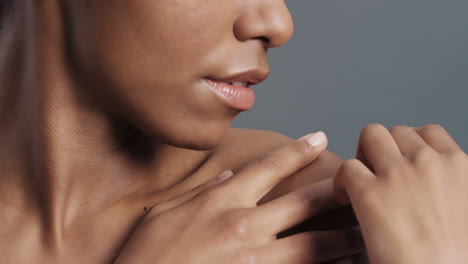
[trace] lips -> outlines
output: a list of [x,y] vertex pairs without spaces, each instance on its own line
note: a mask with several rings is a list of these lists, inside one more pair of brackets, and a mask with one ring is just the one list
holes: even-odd
[[253,106],[255,102],[255,92],[249,87],[258,84],[265,80],[269,74],[269,71],[263,71],[255,68],[254,70],[246,71],[226,77],[215,77],[211,76],[205,78],[205,82],[219,99],[228,106],[241,111],[250,110]]
[[237,74],[233,74],[226,76],[209,76],[205,78],[218,82],[240,86],[247,86],[254,85],[258,84],[262,82],[267,78],[269,74],[269,70],[254,69],[252,70],[245,71]]
[[249,110],[253,107],[256,98],[255,93],[249,86],[248,88],[248,82],[243,82],[239,81],[229,82],[217,81],[209,79],[205,79],[206,83],[210,89],[223,103],[232,108],[243,111]]
[[249,82],[243,81],[236,81],[232,82],[224,82],[225,84],[232,85],[236,86],[249,87],[250,83],[249,85]]

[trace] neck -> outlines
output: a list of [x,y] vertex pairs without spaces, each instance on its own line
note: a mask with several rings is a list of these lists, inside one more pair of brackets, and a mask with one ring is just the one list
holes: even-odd
[[[11,213],[28,211],[36,216],[44,230],[59,236],[65,225],[81,214],[113,205],[122,200],[144,203],[145,194],[161,192],[161,197],[166,197],[206,159],[208,152],[188,150],[169,146],[143,135],[127,121],[113,115],[105,109],[101,109],[95,99],[83,92],[91,89],[82,89],[67,59],[65,47],[65,38],[60,25],[58,7],[50,5],[46,8],[37,8],[36,13],[27,3],[15,10],[17,17],[29,19],[17,20],[2,33],[0,44],[0,78],[2,85],[0,89],[0,204],[5,205]],[[37,9],[46,14],[38,15]]]

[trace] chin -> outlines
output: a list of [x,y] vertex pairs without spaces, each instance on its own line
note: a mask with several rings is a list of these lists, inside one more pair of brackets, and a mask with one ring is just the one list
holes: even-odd
[[222,143],[229,127],[221,129],[207,131],[206,129],[195,133],[185,134],[181,134],[178,138],[174,138],[170,141],[166,143],[177,147],[195,150],[204,151],[215,149],[217,147]]
[[189,141],[167,142],[166,144],[181,148],[200,151],[207,151],[215,149],[222,141],[222,139],[218,140],[213,140],[212,138],[210,139],[194,139],[191,141]]
[[212,150],[219,146],[223,141],[230,127],[231,122],[220,122],[218,119],[218,122],[204,122],[199,124],[195,124],[190,122],[186,122],[166,129],[148,133],[153,140],[161,142],[164,144],[180,148],[203,151]]

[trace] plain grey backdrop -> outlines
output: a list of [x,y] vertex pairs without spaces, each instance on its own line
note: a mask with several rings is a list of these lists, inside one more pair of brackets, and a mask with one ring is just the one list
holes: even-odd
[[442,124],[464,149],[468,152],[468,0],[291,0],[286,2],[295,22],[295,36],[287,45],[270,51],[271,76],[265,83],[255,87],[258,99],[253,110],[241,114],[233,123],[233,127],[265,129],[275,131],[296,138],[313,131],[324,130],[329,136],[329,149],[346,159],[354,156],[360,130],[367,124],[377,122],[384,124],[389,128],[396,125],[420,126],[431,123]]

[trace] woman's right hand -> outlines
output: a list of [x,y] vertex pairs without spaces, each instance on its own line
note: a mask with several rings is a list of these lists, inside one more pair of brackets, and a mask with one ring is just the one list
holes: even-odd
[[362,249],[359,232],[355,230],[325,231],[302,233],[276,240],[277,234],[301,223],[317,213],[334,209],[338,206],[334,199],[332,181],[328,180],[317,184],[306,186],[260,206],[256,204],[263,196],[284,179],[315,160],[326,147],[327,143],[326,136],[320,132],[303,137],[283,148],[269,154],[246,167],[234,175],[228,172],[200,187],[173,200],[152,207],[132,234],[116,260],[115,264],[132,263],[160,263],[164,264],[185,263],[217,263],[264,263],[273,264],[277,263],[300,264],[318,263],[357,253]]

